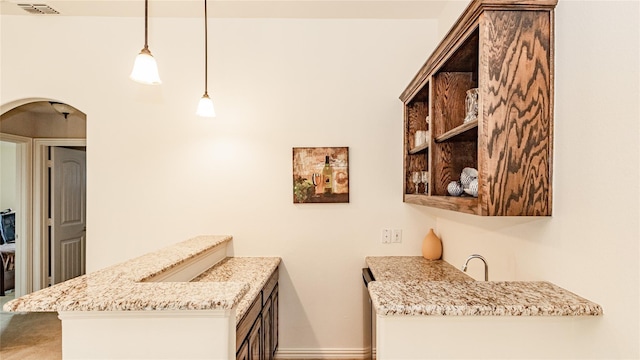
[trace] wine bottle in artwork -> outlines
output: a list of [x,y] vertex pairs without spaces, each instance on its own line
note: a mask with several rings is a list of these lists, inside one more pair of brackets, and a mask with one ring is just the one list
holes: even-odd
[[332,186],[333,182],[332,175],[333,177],[332,170],[329,160],[329,156],[325,156],[325,163],[324,167],[322,171],[324,185],[323,183],[324,193],[325,194],[332,194],[333,192],[333,188]]

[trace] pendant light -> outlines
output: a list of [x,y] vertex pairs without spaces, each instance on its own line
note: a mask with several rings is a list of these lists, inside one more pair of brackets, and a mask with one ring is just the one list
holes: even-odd
[[52,101],[49,102],[55,111],[59,113],[66,119],[67,119],[70,114],[74,112],[74,109],[70,106],[69,105],[57,102],[51,102]]
[[130,78],[135,81],[143,84],[154,85],[159,85],[161,83],[156,62],[149,49],[148,48],[148,0],[145,0],[145,40],[144,47],[138,55],[135,60],[133,69],[130,75]]
[[204,35],[205,43],[205,89],[204,94],[200,100],[197,108],[196,115],[204,117],[214,117],[216,116],[212,99],[209,97],[207,89],[208,89],[207,83],[208,75],[208,64],[207,27],[207,0],[204,0],[204,8],[205,30],[205,37]]

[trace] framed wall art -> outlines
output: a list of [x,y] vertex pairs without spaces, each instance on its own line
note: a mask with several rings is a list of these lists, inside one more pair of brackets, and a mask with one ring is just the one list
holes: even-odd
[[348,147],[294,147],[293,152],[293,203],[349,203]]

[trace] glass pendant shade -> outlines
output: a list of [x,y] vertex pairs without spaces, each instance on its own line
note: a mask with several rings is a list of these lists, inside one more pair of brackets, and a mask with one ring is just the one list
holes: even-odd
[[161,84],[157,64],[154,58],[151,54],[147,47],[144,47],[141,51],[137,56],[135,60],[133,69],[131,73],[130,78],[135,81],[143,84],[152,85],[157,85]]
[[144,33],[144,47],[137,56],[134,63],[134,66],[129,78],[139,83],[150,85],[157,85],[161,84],[157,64],[148,47],[148,0],[145,0]]
[[207,93],[205,93],[199,101],[196,113],[198,116],[207,117],[214,117],[216,116],[212,99],[211,99]]

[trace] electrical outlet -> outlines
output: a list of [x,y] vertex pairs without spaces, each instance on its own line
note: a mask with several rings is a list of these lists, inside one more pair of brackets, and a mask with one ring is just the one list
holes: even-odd
[[392,231],[389,229],[382,229],[381,238],[381,243],[386,244],[391,243],[392,239]]
[[393,229],[392,234],[392,242],[395,243],[401,243],[402,241],[402,229]]

